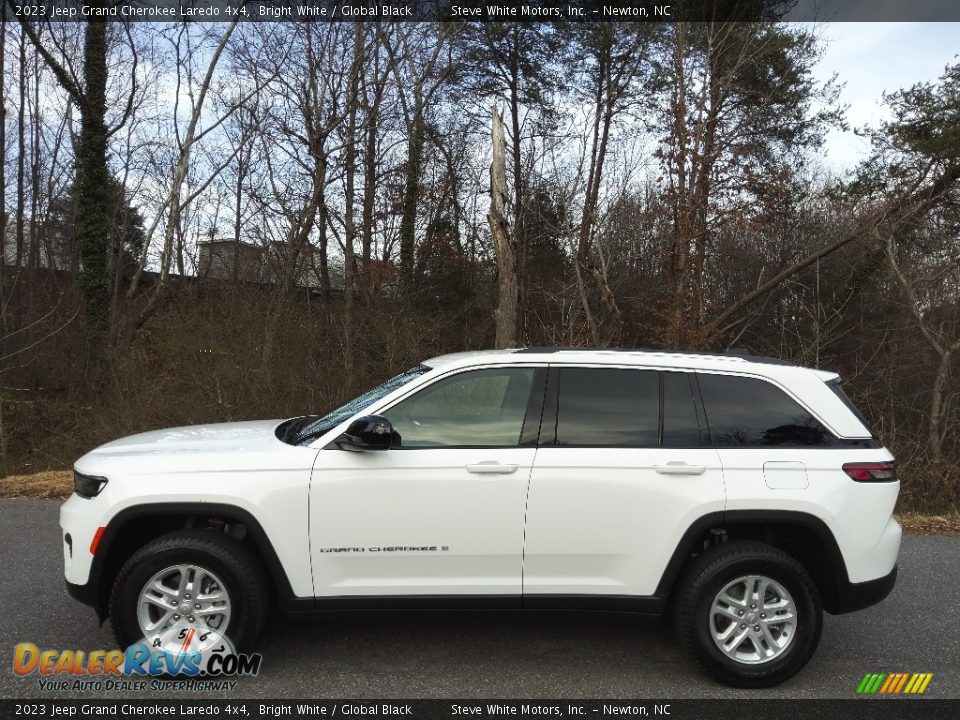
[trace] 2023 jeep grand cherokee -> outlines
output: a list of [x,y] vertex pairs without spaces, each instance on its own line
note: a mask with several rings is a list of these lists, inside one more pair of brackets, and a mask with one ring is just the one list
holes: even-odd
[[901,530],[892,515],[899,488],[891,455],[877,440],[840,388],[838,375],[757,357],[657,352],[530,348],[442,356],[407,371],[323,417],[185,427],[145,433],[108,443],[76,461],[76,491],[61,508],[66,579],[72,594],[109,618],[121,646],[180,627],[212,628],[249,647],[270,608],[429,607],[597,608],[673,614],[680,637],[704,670],[727,684],[756,687],[782,682],[808,662],[820,638],[823,610],[840,614],[881,601],[894,585]]

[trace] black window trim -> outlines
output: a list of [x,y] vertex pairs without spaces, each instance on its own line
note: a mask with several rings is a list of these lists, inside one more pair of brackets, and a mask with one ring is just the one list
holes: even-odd
[[538,440],[538,447],[557,447],[558,399],[559,373],[562,366],[554,365],[548,365],[548,371],[546,392],[540,436]]
[[657,448],[663,448],[664,434],[664,419],[665,393],[664,372],[658,372],[658,428],[657,435],[658,439]]
[[[699,385],[696,378],[696,371],[691,369],[677,368],[664,368],[659,370],[661,379],[661,392],[660,403],[661,407],[660,426],[660,443],[657,449],[672,450],[683,450],[712,448],[711,439],[707,425]],[[665,413],[665,391],[664,376],[669,373],[685,375],[688,381],[694,405],[696,419],[698,426],[700,441],[699,445],[672,445],[668,447],[663,445]]]
[[700,428],[701,447],[715,447],[713,440],[708,418],[707,417],[697,371],[686,371],[693,392],[696,411]]

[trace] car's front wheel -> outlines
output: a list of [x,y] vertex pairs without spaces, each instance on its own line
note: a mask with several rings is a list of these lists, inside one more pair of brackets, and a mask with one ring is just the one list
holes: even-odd
[[263,573],[257,559],[247,547],[229,536],[205,530],[182,530],[159,537],[138,550],[125,562],[114,581],[110,595],[109,610],[111,625],[118,643],[124,648],[145,638],[153,642],[192,628],[201,633],[211,630],[230,639],[235,647],[247,645],[255,639],[263,623],[268,605]]
[[675,621],[680,638],[701,667],[709,674],[723,683],[739,687],[764,687],[778,684],[795,674],[807,663],[817,646],[822,628],[822,607],[816,585],[804,567],[791,556],[766,544],[747,541],[733,541],[711,548],[693,562],[681,583],[678,593]]

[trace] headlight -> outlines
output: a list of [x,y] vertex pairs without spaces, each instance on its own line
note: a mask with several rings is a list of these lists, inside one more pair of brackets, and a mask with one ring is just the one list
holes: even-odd
[[103,477],[91,476],[85,475],[75,471],[74,474],[74,489],[76,494],[82,497],[89,498],[95,497],[100,493],[107,483],[107,479]]

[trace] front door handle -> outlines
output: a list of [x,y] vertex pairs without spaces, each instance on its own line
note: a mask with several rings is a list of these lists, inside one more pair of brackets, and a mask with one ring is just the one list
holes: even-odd
[[657,473],[667,475],[702,475],[706,470],[706,466],[702,465],[691,465],[681,461],[673,461],[663,465],[655,465],[654,469]]
[[465,466],[468,472],[478,474],[510,474],[515,472],[520,467],[516,464],[502,464],[496,461],[483,461],[476,464],[469,464]]

